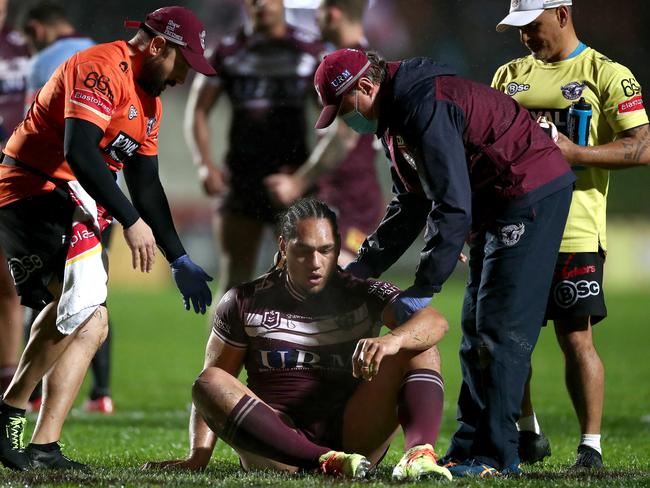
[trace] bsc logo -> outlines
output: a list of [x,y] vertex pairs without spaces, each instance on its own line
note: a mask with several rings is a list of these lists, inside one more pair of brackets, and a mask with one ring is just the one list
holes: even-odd
[[562,308],[568,308],[575,304],[579,299],[600,294],[600,286],[598,282],[592,281],[581,280],[575,283],[565,280],[557,284],[554,290],[554,297],[556,304]]
[[513,96],[518,93],[522,92],[527,91],[531,88],[529,84],[521,84],[514,82],[510,82],[506,87],[506,91],[507,95],[512,96]]
[[32,272],[43,267],[42,259],[37,255],[30,255],[19,258],[13,258],[8,261],[10,271],[16,285],[19,285],[27,281]]

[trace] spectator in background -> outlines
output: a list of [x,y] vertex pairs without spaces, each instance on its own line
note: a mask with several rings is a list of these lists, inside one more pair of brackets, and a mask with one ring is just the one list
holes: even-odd
[[[270,197],[263,181],[266,176],[279,172],[291,173],[305,161],[308,155],[307,105],[312,96],[311,86],[313,75],[324,47],[314,36],[287,25],[282,0],[245,0],[249,23],[233,36],[222,39],[210,61],[218,73],[214,78],[196,77],[188,100],[186,114],[186,137],[206,195],[218,197],[218,209],[214,221],[215,238],[220,242],[218,296],[235,285],[250,279],[253,274],[264,228],[276,223],[276,215],[284,206]],[[226,157],[223,165],[216,164],[210,149],[211,138],[209,116],[223,93],[227,96],[233,109]]]
[[[532,52],[529,56],[514,60],[500,67],[494,76],[492,86],[506,93],[537,116],[542,115],[553,121],[560,131],[559,144],[565,157],[572,165],[577,178],[568,219],[555,268],[554,278],[548,301],[546,318],[554,320],[556,337],[565,357],[565,373],[566,385],[579,421],[581,436],[573,469],[584,470],[602,468],[601,431],[605,378],[604,367],[593,342],[593,326],[605,318],[607,314],[603,291],[603,271],[607,247],[606,232],[606,207],[610,170],[650,164],[650,128],[641,95],[641,87],[629,70],[581,42],[575,32],[571,0],[532,0],[527,2],[512,3],[509,15],[496,27],[499,32],[511,26],[518,27],[522,43]],[[538,424],[531,400],[529,378],[518,424],[521,459],[533,463],[550,454],[550,447]],[[582,97],[592,106],[591,122],[585,132],[585,145],[574,145],[566,136],[568,107]],[[581,284],[588,283],[589,289],[587,293],[580,289]]]
[[[317,196],[337,212],[342,239],[339,263],[343,267],[353,260],[367,235],[375,229],[383,214],[385,206],[375,167],[376,152],[373,136],[369,134],[359,135],[343,123],[336,122],[329,128],[305,163],[292,174],[275,174],[266,178],[265,182],[274,198],[287,206],[318,183]],[[317,22],[324,41],[330,42],[338,48],[368,49],[363,27],[363,16],[367,6],[367,0],[322,0],[317,12]]]
[[[6,23],[8,12],[8,0],[0,0],[0,151],[16,126],[22,121],[23,115],[26,84],[25,79],[29,59],[27,48],[23,39],[19,32]],[[20,348],[23,315],[18,296],[13,285],[13,281],[6,263],[7,259],[0,243],[0,395],[4,392],[15,372]]]
[[[33,54],[27,76],[27,106],[31,105],[37,91],[41,89],[49,79],[57,67],[74,54],[95,44],[90,38],[77,35],[74,27],[68,18],[64,8],[58,4],[48,1],[44,1],[29,9],[23,19],[22,30]],[[104,414],[113,414],[114,407],[110,392],[110,353],[112,334],[112,325],[110,320],[106,339],[95,355],[91,363],[93,378],[89,399],[84,405],[84,410]],[[30,399],[31,410],[38,411],[40,406],[42,392],[40,384],[34,391]],[[113,223],[102,232],[103,252],[107,253],[111,234],[115,224]],[[26,338],[29,338],[30,320],[26,324]]]

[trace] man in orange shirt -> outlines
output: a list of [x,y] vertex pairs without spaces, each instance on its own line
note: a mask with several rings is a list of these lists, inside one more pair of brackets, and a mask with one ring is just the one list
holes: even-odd
[[[0,168],[0,235],[21,301],[30,307],[42,309],[13,379],[0,404],[0,461],[9,468],[85,469],[84,465],[64,457],[58,443],[62,426],[92,358],[107,333],[105,264],[99,258],[99,233],[113,215],[124,227],[124,236],[132,254],[133,267],[149,273],[154,262],[156,244],[171,265],[173,275],[187,308],[204,313],[211,300],[207,274],[189,259],[178,237],[158,174],[157,143],[162,110],[159,94],[168,86],[183,83],[190,67],[208,76],[216,73],[203,56],[205,31],[197,17],[184,7],[165,7],[150,13],[144,22],[127,22],[125,26],[139,28],[133,39],[99,45],[77,53],[57,69],[35,99],[33,105],[4,148]],[[31,443],[23,450],[24,410],[31,391],[44,375],[45,395]],[[133,205],[115,184],[115,173],[123,168]]]

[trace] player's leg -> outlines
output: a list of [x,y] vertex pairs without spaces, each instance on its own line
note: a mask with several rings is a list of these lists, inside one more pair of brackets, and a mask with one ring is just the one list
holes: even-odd
[[440,360],[437,348],[433,348],[418,354],[402,353],[383,359],[379,372],[371,382],[360,383],[344,409],[342,432],[343,450],[362,453],[376,465],[384,455],[399,425],[404,431],[406,453],[393,472],[395,479],[415,479],[428,476],[451,478],[446,468],[438,467],[433,449],[437,439],[442,416],[444,392],[443,382],[440,372]]
[[565,379],[567,388],[580,424],[581,434],[581,440],[578,449],[578,458],[573,468],[602,468],[602,453],[600,442],[601,424],[604,400],[605,376],[603,364],[593,343],[592,329],[590,317],[578,317],[573,319],[555,320],[555,326],[557,338],[565,358]]
[[43,382],[43,401],[31,441],[26,450],[32,467],[52,469],[84,469],[85,466],[69,459],[62,454],[58,443],[64,422],[75,399],[94,355],[106,337],[108,326],[108,315],[105,306],[100,306],[87,321],[71,334],[69,343],[54,365],[45,376]]
[[3,250],[0,247],[0,396],[9,384],[15,372],[21,343],[22,331],[22,309],[20,305],[20,301],[15,289],[6,261],[6,257]]
[[521,462],[531,464],[540,461],[544,458],[551,455],[550,443],[542,431],[536,416],[532,402],[531,385],[533,370],[532,365],[525,385],[521,408],[521,413],[517,423],[519,442],[518,452]]
[[[211,367],[204,370],[193,385],[192,394],[194,406],[212,430],[240,454],[243,466],[247,469],[267,468],[284,471],[295,471],[300,468],[305,469],[316,469],[324,467],[323,455],[334,453],[330,448],[318,445],[312,442],[285,422],[279,413],[263,402],[249,389],[236,378],[220,368]],[[352,477],[357,473],[349,472]]]
[[226,291],[236,285],[250,280],[255,270],[256,262],[265,224],[261,221],[248,216],[236,215],[223,211],[216,215],[214,222],[215,233],[220,245],[219,276],[217,298],[221,297]]

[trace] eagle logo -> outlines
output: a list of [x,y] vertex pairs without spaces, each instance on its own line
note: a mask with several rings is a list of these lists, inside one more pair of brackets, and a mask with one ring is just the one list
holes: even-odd
[[571,82],[561,87],[561,91],[564,98],[568,100],[577,100],[582,94],[584,90],[587,86],[585,82],[579,83],[581,82]]
[[516,245],[519,241],[521,237],[525,232],[525,226],[522,222],[517,224],[511,224],[500,228],[499,233],[499,240],[506,246],[510,247]]

